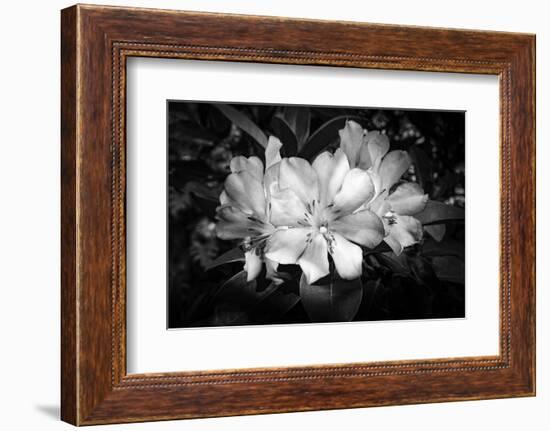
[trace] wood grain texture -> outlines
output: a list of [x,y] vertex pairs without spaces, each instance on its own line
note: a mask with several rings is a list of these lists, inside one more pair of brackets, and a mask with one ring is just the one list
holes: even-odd
[[61,276],[61,312],[62,316],[61,325],[61,415],[67,422],[77,423],[77,396],[77,337],[76,258],[76,214],[77,210],[76,199],[76,131],[77,120],[76,113],[76,86],[77,42],[76,9],[72,8],[62,13],[61,28],[61,142],[61,253],[62,257]]
[[[76,425],[371,406],[535,395],[535,144],[534,140],[535,40],[533,35],[213,14],[79,5],[62,10],[62,419]],[[494,74],[500,76],[501,134],[501,303],[500,354],[495,357],[444,358],[431,360],[258,369],[126,375],[125,326],[126,269],[125,264],[125,140],[126,58],[136,56],[412,70]]]

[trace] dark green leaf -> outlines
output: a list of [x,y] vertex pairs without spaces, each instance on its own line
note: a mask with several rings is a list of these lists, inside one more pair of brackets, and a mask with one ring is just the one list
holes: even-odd
[[275,136],[280,140],[283,145],[284,153],[285,157],[296,156],[298,146],[296,137],[293,131],[284,119],[279,116],[274,116],[271,121],[271,127]]
[[274,283],[270,283],[267,287],[261,290],[258,287],[257,281],[253,280],[249,282],[246,281],[247,277],[247,273],[243,270],[238,273],[224,284],[218,293],[217,299],[228,304],[232,304],[238,309],[245,311],[249,310],[277,289],[278,286]]
[[286,106],[283,112],[284,118],[296,137],[299,151],[302,148],[309,135],[311,111],[308,107]]
[[392,251],[390,247],[388,246],[386,242],[382,242],[375,247],[373,249],[363,248],[364,254],[366,256],[373,254],[383,253],[386,252],[390,252]]
[[[227,291],[234,291],[238,289],[244,288],[247,284],[247,275],[246,271],[242,270],[221,284],[215,293],[215,296],[225,295]],[[250,282],[255,285],[254,281]]]
[[340,116],[327,121],[322,125],[312,134],[299,153],[299,156],[311,160],[319,153],[332,143],[339,141],[339,130],[344,128],[347,120],[353,120],[360,123],[362,122],[362,118],[355,116]]
[[454,256],[460,258],[464,261],[465,251],[465,245],[463,241],[455,241],[448,239],[442,242],[437,242],[434,240],[427,238],[424,242],[422,246],[422,254],[425,256]]
[[429,200],[424,210],[413,216],[417,219],[424,225],[431,224],[438,224],[448,222],[464,220],[465,214],[464,209],[436,201]]
[[204,269],[209,270],[222,265],[229,263],[240,261],[244,261],[245,259],[243,251],[238,247],[236,247],[224,253],[217,258],[209,265]]
[[282,316],[295,306],[300,300],[299,296],[291,292],[286,292],[278,285],[271,283],[266,289],[260,292],[244,288],[244,293],[249,295],[244,303],[234,301],[223,303],[216,307],[215,325],[233,325],[246,323],[252,320],[258,322],[275,322]]
[[409,154],[412,160],[415,167],[415,171],[417,176],[417,180],[426,193],[430,193],[431,189],[432,181],[432,167],[433,163],[425,152],[418,146],[414,145],[409,148]]
[[405,253],[403,253],[398,256],[392,251],[378,254],[376,256],[377,259],[394,273],[405,276],[410,274],[410,269],[407,261],[407,257]]
[[207,326],[220,326],[241,325],[246,324],[249,320],[247,313],[239,310],[236,310],[230,307],[225,306],[224,304],[220,304],[214,308],[214,312],[207,321]]
[[375,299],[377,292],[381,285],[381,278],[374,280],[368,280],[364,289],[363,295],[363,299],[366,303],[366,315],[368,316]]
[[223,319],[223,324],[236,324],[248,321],[258,305],[271,296],[280,287],[274,283],[270,283],[265,289],[259,291],[256,280],[246,282],[247,275],[245,271],[241,271],[224,283],[217,293],[215,300],[217,304],[216,309],[222,311],[216,315],[218,320]]
[[425,229],[436,241],[441,242],[444,236],[446,231],[446,227],[445,224],[435,224],[431,225],[428,225],[424,226]]
[[439,257],[432,257],[432,266],[437,276],[441,280],[448,281],[461,284],[464,284],[465,280],[465,268],[463,260],[453,256],[443,256]]
[[253,138],[257,142],[265,149],[267,145],[267,137],[263,132],[253,121],[240,111],[227,104],[218,104],[214,106],[218,109],[232,122],[238,127]]
[[185,189],[193,198],[193,203],[203,211],[207,216],[213,217],[217,208],[219,204],[219,192],[210,188],[203,184],[196,182],[190,182],[186,184]]
[[279,287],[258,303],[253,309],[252,316],[261,321],[267,322],[276,321],[296,305],[300,301],[300,297],[294,293],[290,292],[286,292],[281,288]]
[[219,204],[219,196],[220,192],[201,183],[194,181],[190,181],[185,185],[185,189],[190,193],[203,199],[211,201]]
[[169,182],[171,187],[180,188],[186,187],[186,184],[191,181],[200,181],[202,184],[212,173],[211,168],[202,161],[192,161],[170,160],[170,169],[174,171],[170,173]]
[[195,196],[194,199],[194,205],[201,209],[204,214],[209,217],[212,218],[215,216],[216,210],[218,203],[208,199],[205,199],[199,196]]
[[171,139],[170,146],[185,146],[212,147],[217,138],[216,135],[208,130],[200,128],[201,127],[191,124],[185,124],[181,125],[178,125],[177,130],[170,134]]
[[410,257],[408,262],[412,271],[412,273],[418,283],[433,287],[437,286],[438,282],[437,278],[431,265],[427,258],[416,255]]
[[363,294],[362,284],[360,279],[352,280],[351,281],[332,278],[328,284],[308,284],[303,274],[300,281],[300,296],[304,307],[308,315],[313,322],[322,322],[351,321],[355,316],[360,306]]

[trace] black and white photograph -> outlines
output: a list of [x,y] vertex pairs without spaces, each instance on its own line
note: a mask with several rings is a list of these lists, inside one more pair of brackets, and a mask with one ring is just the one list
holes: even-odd
[[168,250],[167,281],[168,296],[168,329],[252,325],[465,318],[465,225],[466,187],[465,154],[465,111],[406,110],[389,107],[350,107],[225,103],[169,100],[167,104],[168,150],[167,200]]
[[467,0],[445,7],[437,0],[374,2],[301,2],[294,0],[110,0],[87,3],[30,0],[3,2],[1,33],[3,39],[1,157],[2,211],[0,216],[2,369],[0,430],[58,431],[94,426],[93,431],[356,431],[473,431],[486,425],[498,431],[549,430],[550,411],[550,257],[550,168],[550,81],[550,29],[547,3],[533,0],[514,2]]

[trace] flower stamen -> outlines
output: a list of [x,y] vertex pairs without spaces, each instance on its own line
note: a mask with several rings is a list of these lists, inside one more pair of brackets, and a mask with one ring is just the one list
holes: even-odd
[[386,219],[389,225],[393,225],[397,223],[397,219],[396,214],[392,211],[388,211],[383,217]]

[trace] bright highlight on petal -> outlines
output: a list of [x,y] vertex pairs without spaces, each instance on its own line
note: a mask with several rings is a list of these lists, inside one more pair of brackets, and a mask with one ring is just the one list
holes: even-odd
[[222,206],[227,205],[231,205],[236,206],[237,204],[228,197],[227,193],[223,190],[220,195],[219,199]]
[[281,162],[280,150],[282,146],[282,144],[279,139],[273,136],[270,136],[268,142],[265,152],[266,164],[266,173],[269,168],[278,163]]
[[318,183],[317,174],[307,160],[295,156],[290,158],[285,158],[281,161],[279,177],[279,185],[280,189],[291,189],[301,199],[304,204],[308,204],[318,198]]
[[428,195],[424,193],[422,189],[417,183],[408,182],[399,185],[391,195],[387,199],[387,201],[390,205],[393,212],[402,215],[413,215],[418,213],[424,209],[428,200]]
[[255,249],[245,252],[245,260],[244,269],[247,273],[247,281],[249,282],[253,280],[258,276],[261,271],[262,267],[262,259],[257,253]]
[[331,222],[330,226],[332,231],[337,232],[342,235],[347,239],[363,246],[370,248],[376,247],[384,238],[384,227],[380,218],[375,214],[368,210],[364,210],[343,217]]
[[371,131],[365,135],[360,153],[360,158],[357,166],[364,169],[374,168],[372,169],[377,170],[384,155],[388,152],[390,144],[389,143],[389,138],[377,131]]
[[331,254],[337,271],[341,278],[348,280],[359,278],[361,276],[362,272],[363,253],[360,247],[352,243],[336,232],[334,235],[334,239],[331,244]]
[[261,182],[263,181],[264,169],[262,161],[258,157],[254,156],[247,158],[243,156],[237,156],[232,159],[230,163],[230,168],[232,173],[237,173],[245,171],[254,176],[257,180]]
[[378,170],[378,173],[381,178],[381,184],[382,190],[389,190],[401,177],[408,169],[411,164],[410,157],[406,151],[396,150],[398,151],[393,151],[387,154],[383,159]]
[[290,189],[283,189],[285,190],[272,191],[270,199],[271,207],[271,213],[270,220],[273,225],[278,226],[284,226],[297,227],[302,224],[305,217],[306,207],[300,198]]
[[280,163],[276,163],[266,170],[264,177],[264,188],[267,200],[269,201],[270,196],[272,192],[279,190],[279,179]]
[[284,282],[285,281],[278,276],[277,271],[279,263],[267,258],[264,256],[266,268],[266,278],[270,279],[274,283],[278,285]]
[[346,155],[341,149],[337,149],[334,155],[326,151],[320,154],[313,162],[313,167],[319,179],[319,192],[320,204],[323,206],[330,204],[341,187],[345,177],[350,169],[348,160]]
[[309,285],[329,274],[329,265],[327,251],[327,243],[323,235],[319,234],[314,236],[302,255],[297,262],[300,266]]
[[266,205],[263,184],[254,176],[245,170],[237,173],[233,173],[228,176],[225,182],[225,189],[227,196],[239,205],[245,212],[249,212],[261,217],[265,217],[265,209]]
[[271,237],[268,242],[265,253],[266,257],[281,264],[296,264],[307,246],[308,234],[312,233],[312,228],[292,228],[290,229],[281,229],[276,231]]
[[336,195],[334,199],[334,209],[338,211],[342,215],[350,214],[357,209],[364,203],[368,201],[374,196],[375,190],[370,174],[366,171],[356,168],[354,168],[347,173],[345,177],[340,190]]

